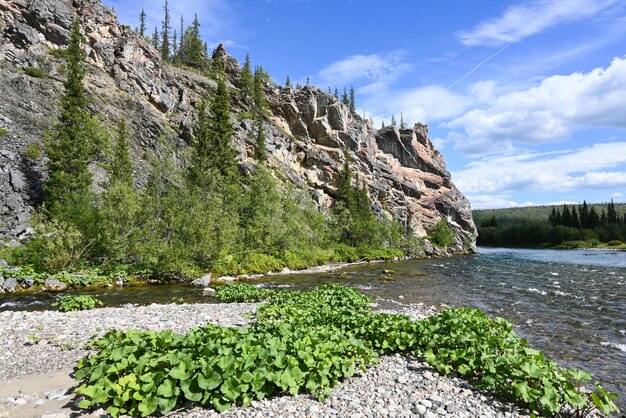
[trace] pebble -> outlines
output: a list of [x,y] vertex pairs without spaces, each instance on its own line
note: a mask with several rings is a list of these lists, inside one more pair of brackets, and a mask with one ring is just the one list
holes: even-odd
[[67,390],[65,389],[61,389],[53,391],[52,391],[46,395],[48,400],[52,400],[63,399],[66,395]]

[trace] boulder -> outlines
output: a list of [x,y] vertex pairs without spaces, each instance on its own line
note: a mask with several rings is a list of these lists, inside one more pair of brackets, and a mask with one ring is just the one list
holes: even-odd
[[58,279],[49,277],[45,280],[44,287],[45,290],[53,292],[57,292],[64,291],[67,287],[67,285],[59,280]]
[[195,286],[206,288],[207,287],[211,284],[211,279],[212,275],[213,274],[209,273],[201,277],[190,282],[190,285]]
[[6,292],[13,293],[17,291],[21,288],[16,278],[8,278],[4,280],[4,282],[3,287]]

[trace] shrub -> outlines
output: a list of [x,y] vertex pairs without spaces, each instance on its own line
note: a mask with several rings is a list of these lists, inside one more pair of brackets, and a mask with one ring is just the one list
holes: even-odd
[[6,128],[0,127],[0,138],[6,136],[8,134],[8,130]]
[[25,67],[23,72],[29,76],[37,78],[43,78],[47,77],[47,74],[41,68],[37,67]]
[[79,230],[73,225],[65,222],[56,220],[48,221],[39,216],[32,221],[36,232],[35,237],[27,243],[22,254],[27,264],[32,264],[37,271],[44,271],[54,273],[66,270],[71,270],[75,269],[86,251],[90,245]]
[[24,152],[24,156],[32,160],[41,160],[43,155],[43,148],[41,143],[31,143],[25,148]]
[[431,242],[435,245],[442,247],[446,247],[452,245],[454,242],[455,234],[453,230],[448,226],[448,222],[445,220],[440,220],[435,226],[430,233]]
[[251,273],[262,273],[280,270],[283,266],[283,263],[272,256],[260,253],[253,253],[248,255],[244,255],[240,263],[240,272],[244,274]]
[[57,300],[52,306],[56,306],[59,311],[64,312],[87,310],[93,309],[98,305],[102,305],[102,302],[97,298],[85,295],[77,296],[70,295],[66,295],[59,298]]
[[624,245],[624,243],[618,240],[612,240],[607,243],[607,246],[614,247]]

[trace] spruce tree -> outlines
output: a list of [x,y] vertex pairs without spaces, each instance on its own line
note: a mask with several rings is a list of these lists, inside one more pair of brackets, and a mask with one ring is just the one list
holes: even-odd
[[251,64],[249,54],[247,54],[245,60],[245,61],[240,78],[241,89],[243,94],[248,98],[252,97],[254,87],[253,73],[252,75]]
[[264,71],[263,71],[262,67],[257,67],[255,70],[253,82],[253,97],[255,108],[255,112],[259,115],[264,115],[266,112],[266,98],[263,86]]
[[127,138],[126,123],[123,117],[118,126],[117,135],[111,167],[110,182],[115,184],[115,182],[124,184],[128,186],[132,186],[133,180],[133,166],[130,157]]
[[184,26],[184,19],[182,14],[181,13],[180,20],[180,41],[178,47],[179,52],[183,50],[184,46],[184,33],[185,35]]
[[349,93],[349,108],[350,112],[354,114],[355,112],[355,91],[353,86],[351,86]]
[[161,45],[160,49],[162,60],[166,61],[170,59],[171,50],[170,45],[170,33],[171,29],[170,14],[168,4],[168,0],[165,0],[164,7],[164,19],[162,23],[161,40]]
[[139,33],[141,37],[144,37],[145,36],[146,26],[146,15],[143,6],[142,7],[140,15],[140,22]]
[[613,200],[612,198],[610,202],[607,206],[607,223],[612,224],[618,223],[618,217]]
[[344,152],[345,158],[341,173],[340,174],[339,181],[337,189],[337,194],[336,201],[343,204],[347,209],[352,205],[354,198],[354,188],[352,185],[352,172],[350,166],[350,160],[349,155],[346,150]]
[[345,86],[344,89],[342,96],[342,103],[347,106],[349,106],[349,99],[346,88]]
[[569,227],[573,226],[572,225],[572,220],[571,213],[569,209],[566,205],[563,205],[562,218],[562,225]]
[[580,227],[583,228],[589,228],[589,207],[586,200],[583,200],[583,204],[578,209],[578,213],[580,217]]
[[557,216],[556,209],[553,205],[551,212],[548,219],[550,223],[552,226],[556,226],[557,224]]
[[291,82],[289,75],[288,74],[285,82],[285,87],[290,88],[292,87]]
[[207,188],[211,183],[213,176],[211,169],[213,154],[212,145],[210,141],[210,136],[209,119],[207,113],[207,108],[205,100],[200,102],[198,109],[198,117],[194,129],[194,134],[193,151],[191,159],[191,164],[189,170],[189,177],[192,184],[202,188]]
[[576,206],[572,206],[571,215],[571,227],[579,229],[580,227],[580,221],[577,210],[576,211]]
[[403,113],[401,111],[400,128],[401,129],[407,129],[407,127],[406,122],[405,122],[403,117]]
[[265,132],[263,124],[263,119],[261,115],[257,115],[255,119],[256,140],[255,141],[255,159],[260,162],[264,162],[267,157],[267,152],[265,140]]
[[383,119],[381,122],[381,129],[384,129],[385,127],[385,123]]
[[57,212],[66,210],[66,206],[71,205],[89,195],[92,180],[92,176],[88,169],[91,158],[93,132],[90,125],[91,119],[88,109],[88,100],[83,84],[85,73],[83,66],[84,57],[81,47],[82,40],[80,23],[78,18],[72,23],[69,44],[65,54],[67,62],[66,71],[67,77],[63,84],[64,92],[61,101],[60,117],[51,134],[46,141],[46,149],[48,160],[47,166],[50,176],[44,185],[45,201],[49,214],[53,215]]
[[177,32],[175,29],[172,36],[172,47],[171,60],[175,62],[179,61],[178,60],[178,37]]
[[337,99],[339,99],[339,92],[337,86],[335,86],[334,93],[334,97]]
[[391,118],[391,126],[395,126],[394,127],[396,126],[396,122],[395,115],[392,115]]
[[155,26],[151,41],[153,46],[158,50],[159,50],[159,37],[158,28]]
[[206,56],[205,45],[200,36],[200,24],[196,13],[191,26],[186,29],[182,42],[182,46],[179,52],[180,58],[183,64],[198,68],[204,67],[206,63],[205,58]]
[[600,226],[600,219],[594,206],[591,206],[589,210],[588,224],[588,228],[590,229],[594,229]]
[[237,174],[237,154],[235,149],[231,146],[231,141],[234,131],[230,118],[230,100],[225,80],[226,76],[222,68],[218,68],[218,88],[210,106],[210,117],[208,126],[209,132],[209,140],[211,151],[210,162],[212,166],[217,168],[220,174],[226,178],[234,178]]

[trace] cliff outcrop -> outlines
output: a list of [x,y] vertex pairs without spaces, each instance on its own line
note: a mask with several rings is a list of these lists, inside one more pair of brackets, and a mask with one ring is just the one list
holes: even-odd
[[[86,86],[92,98],[91,107],[110,128],[124,117],[127,122],[138,188],[145,184],[149,167],[146,150],[164,154],[163,142],[167,142],[168,156],[182,165],[191,139],[197,104],[212,95],[217,85],[214,80],[195,71],[173,67],[162,62],[157,51],[128,27],[119,24],[113,11],[103,6],[96,0],[0,0],[0,84],[3,90],[0,105],[0,239],[18,241],[30,235],[28,221],[34,208],[41,200],[41,186],[45,178],[45,159],[38,158],[37,148],[49,127],[54,123],[62,88],[64,59],[56,52],[68,43],[70,26],[75,16],[79,16],[83,29],[88,71]],[[353,114],[333,96],[311,85],[300,89],[284,88],[268,82],[264,86],[271,114],[264,125],[269,164],[278,175],[309,189],[321,211],[327,210],[333,202],[340,171],[348,153],[356,178],[367,186],[375,210],[380,217],[393,217],[422,237],[441,219],[446,219],[458,235],[451,252],[473,251],[476,234],[469,203],[453,184],[442,157],[429,140],[427,125],[417,124],[411,129],[374,128],[370,122]],[[239,90],[240,64],[220,46],[214,51],[212,59],[222,61],[229,77],[233,120],[236,130],[233,142],[244,170],[254,166],[253,121],[245,117],[253,105]],[[94,166],[96,182],[104,180],[106,174]]]

